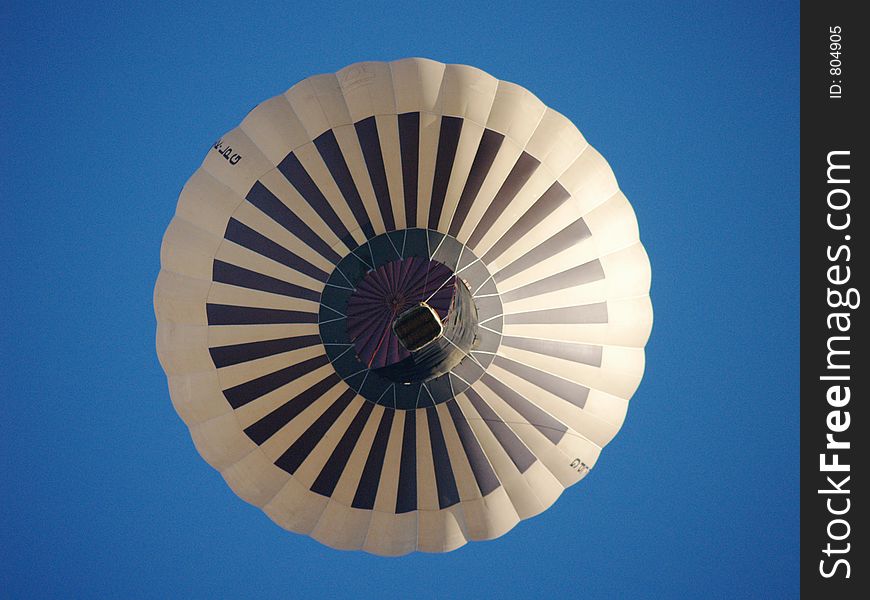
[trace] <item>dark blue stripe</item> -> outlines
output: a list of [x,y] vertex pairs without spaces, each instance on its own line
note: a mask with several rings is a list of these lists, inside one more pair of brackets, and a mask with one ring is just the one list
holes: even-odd
[[[558,444],[568,429],[565,425],[532,403],[513,389],[486,372],[480,380],[486,385],[497,395],[554,444]],[[494,363],[508,370],[513,366],[520,365],[514,361],[496,356]],[[536,378],[528,380],[537,385]],[[548,374],[532,369],[543,376]]]
[[484,264],[490,264],[505,251],[561,206],[571,196],[566,189],[556,181],[548,189],[510,228],[490,249],[483,257]]
[[337,253],[323,240],[300,218],[264,186],[258,180],[246,196],[246,200],[306,244],[331,262],[336,264],[341,260],[341,256]]
[[367,239],[373,238],[375,234],[363,203],[334,133],[330,128],[313,141],[324,162],[356,219]]
[[509,264],[495,274],[494,279],[500,282],[525,270],[534,268],[542,262],[574,246],[581,241],[590,237],[591,233],[582,218],[563,229]]
[[329,274],[310,263],[306,260],[242,223],[231,217],[224,236],[228,240],[313,278],[324,282],[328,279]]
[[213,281],[244,288],[262,291],[294,298],[304,299],[314,302],[319,302],[321,293],[292,283],[216,259],[213,260]]
[[401,159],[402,163],[403,185],[406,222],[406,228],[416,227],[417,211],[417,199],[418,177],[420,112],[413,113],[406,113],[398,115],[398,123]]
[[531,452],[513,431],[482,398],[473,388],[467,388],[465,393],[473,406],[517,468],[522,474],[537,460]]
[[378,202],[386,231],[392,231],[396,228],[380,142],[378,133],[376,117],[372,116],[356,123],[355,127],[374,192]]
[[460,408],[457,401],[448,401],[447,406],[472,471],[482,496],[485,496],[499,487],[500,483],[485,454]]
[[579,363],[600,367],[602,362],[603,346],[576,342],[567,342],[512,336],[504,336],[501,341],[504,345]]
[[[497,356],[494,361],[496,365],[533,384],[575,405],[580,408],[584,408],[590,389],[585,386],[551,374],[519,362],[503,357]],[[549,423],[565,432],[566,427],[554,420],[555,424]],[[507,387],[493,379],[498,386]],[[570,359],[570,355],[566,353],[565,357]]]
[[[594,260],[544,278],[515,289],[502,295],[503,302],[509,302],[571,287],[585,284],[604,279],[605,275],[599,259]],[[499,283],[502,277],[500,272],[493,277]]]
[[459,502],[460,500],[446,444],[444,438],[437,409],[433,406],[426,408],[430,440],[439,505],[442,510]]
[[370,450],[352,503],[352,507],[363,509],[373,509],[376,498],[393,420],[395,414],[394,410],[387,409],[383,413],[374,439]]
[[218,368],[233,365],[302,348],[316,345],[321,343],[320,335],[311,335],[299,336],[214,347],[208,348],[214,364]]
[[354,248],[357,244],[353,239],[349,232],[295,154],[291,152],[278,166],[278,169],[342,242],[349,248]]
[[361,407],[311,487],[312,491],[328,497],[332,495],[339,480],[375,405],[367,401],[362,403]]
[[292,365],[225,390],[224,395],[232,407],[236,409],[266,394],[275,390],[312,371],[328,363],[328,357],[323,354]]
[[460,198],[448,232],[452,236],[456,236],[461,228],[491,167],[504,139],[504,135],[489,129],[485,129],[480,142],[467,179]]
[[300,311],[216,304],[209,303],[206,305],[208,325],[237,325],[303,323],[318,323],[318,314]]
[[497,220],[505,211],[524,185],[539,167],[540,162],[528,153],[522,152],[520,156],[473,231],[467,243],[469,247],[474,248]]
[[579,324],[608,323],[608,317],[606,301],[592,304],[569,307],[557,308],[506,314],[503,321],[507,324],[549,324],[553,325],[566,324]]
[[296,471],[326,434],[356,395],[355,390],[348,389],[328,408],[275,462],[276,466],[292,474]]
[[463,118],[447,116],[442,116],[431,197],[431,201],[428,222],[429,229],[437,231],[454,162],[463,123]]
[[326,377],[300,393],[244,430],[247,436],[258,445],[262,444],[332,388],[341,379],[337,374],[331,373]]
[[416,510],[417,506],[416,445],[416,411],[411,410],[405,412],[405,418],[397,494],[396,513],[404,513]]

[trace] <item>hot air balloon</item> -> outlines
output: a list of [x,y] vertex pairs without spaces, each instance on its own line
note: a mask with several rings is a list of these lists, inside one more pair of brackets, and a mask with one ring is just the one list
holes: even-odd
[[565,489],[585,477],[620,427],[644,369],[644,346],[651,330],[650,268],[633,211],[608,165],[571,122],[518,85],[499,80],[476,68],[417,59],[353,64],[336,73],[311,77],[257,106],[214,145],[184,187],[161,247],[161,269],[154,293],[158,351],[175,408],[188,427],[197,450],[241,498],[261,508],[276,524],[339,549],[358,549],[381,555],[450,551],[472,540],[494,539],[549,507]]

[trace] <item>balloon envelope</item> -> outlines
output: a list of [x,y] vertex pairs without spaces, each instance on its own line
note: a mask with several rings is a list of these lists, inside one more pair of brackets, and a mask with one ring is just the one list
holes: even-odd
[[408,59],[354,64],[334,74],[313,76],[255,107],[239,125],[216,142],[184,188],[164,238],[155,296],[158,355],[167,375],[173,404],[189,428],[197,449],[239,495],[288,530],[307,534],[330,546],[388,555],[450,551],[469,541],[495,538],[551,505],[565,489],[585,477],[621,425],[644,368],[644,348],[652,323],[649,261],[639,240],[636,220],[609,167],[568,119],[547,107],[527,90],[467,66]]

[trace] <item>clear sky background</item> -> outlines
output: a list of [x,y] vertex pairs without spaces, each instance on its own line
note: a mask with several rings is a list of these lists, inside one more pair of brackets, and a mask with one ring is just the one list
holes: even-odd
[[[249,7],[250,2],[77,4],[33,2],[0,4],[0,307],[0,379],[4,393],[0,433],[0,596],[23,597],[638,598],[796,598],[798,591],[798,290],[798,2],[517,3],[500,9],[452,1],[415,9],[371,2],[303,8],[285,2]],[[626,423],[587,479],[566,491],[553,507],[493,542],[473,543],[446,555],[415,554],[399,559],[336,551],[277,527],[262,512],[240,500],[199,456],[172,405],[156,353],[152,289],[158,272],[161,237],[173,214],[179,192],[219,135],[236,126],[252,107],[313,73],[331,72],[359,60],[390,60],[410,56],[470,64],[524,86],[571,119],[609,162],[635,209],[652,266],[655,322],[647,350],[647,373],[631,403]]]

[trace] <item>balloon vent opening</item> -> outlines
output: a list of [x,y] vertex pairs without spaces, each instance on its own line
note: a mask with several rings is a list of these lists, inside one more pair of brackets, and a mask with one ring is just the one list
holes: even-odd
[[401,343],[408,351],[413,352],[421,349],[437,339],[443,334],[444,328],[436,312],[426,302],[422,302],[401,313],[393,323],[393,330]]
[[[474,253],[453,237],[433,230],[413,228],[392,231],[374,237],[344,256],[331,274],[321,295],[318,322],[320,336],[335,371],[352,389],[371,402],[400,410],[408,410],[448,401],[477,381],[492,361],[500,345],[502,307],[495,282],[486,267]],[[479,322],[489,322],[489,327],[478,327]],[[472,290],[480,292],[479,304]]]

